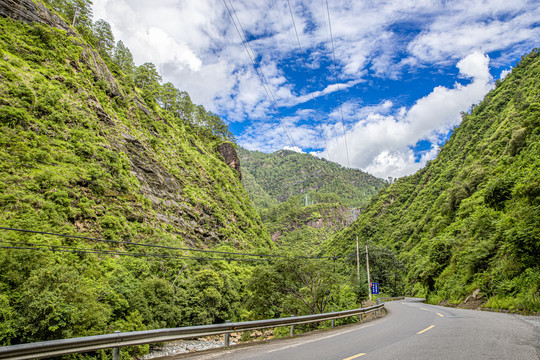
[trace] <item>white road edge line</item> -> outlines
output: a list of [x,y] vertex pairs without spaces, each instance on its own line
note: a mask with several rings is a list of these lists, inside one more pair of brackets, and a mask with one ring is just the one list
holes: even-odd
[[378,323],[369,324],[359,327],[361,328],[356,328],[344,331],[334,334],[329,335],[321,338],[318,338],[307,341],[301,342],[296,344],[292,344],[284,347],[267,351],[267,353],[270,353],[287,349],[295,347],[313,342],[317,341],[324,340],[337,336],[351,332],[360,330],[380,323],[386,320],[387,319],[381,319],[381,321],[376,322]]

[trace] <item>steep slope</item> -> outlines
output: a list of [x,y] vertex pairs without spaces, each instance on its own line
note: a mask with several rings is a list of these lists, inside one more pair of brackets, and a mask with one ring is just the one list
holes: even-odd
[[318,192],[319,193],[335,194],[347,205],[351,207],[361,207],[367,204],[369,199],[381,188],[387,184],[382,180],[356,169],[346,169],[338,164],[321,159],[308,154],[302,154],[287,150],[280,150],[272,154],[267,154],[257,151],[253,152],[240,148],[238,152],[245,173],[249,173],[243,183],[249,196],[257,208],[265,208],[285,201],[292,196]]
[[[193,118],[164,110],[149,89],[141,89],[109,59],[103,57],[75,30],[35,0],[0,0],[0,15],[18,19],[0,17],[0,291],[0,345],[109,333],[115,330],[128,331],[211,323],[240,318],[250,266],[249,262],[219,260],[215,254],[193,253],[192,248],[237,252],[241,249],[268,249],[272,243],[241,185],[234,145],[218,132]],[[40,231],[45,233],[17,232],[6,228]],[[197,107],[196,116],[207,117],[202,107]],[[134,354],[145,351],[144,347],[125,350]],[[83,236],[78,238],[54,236],[48,233]]]
[[272,237],[273,241],[283,249],[317,252],[320,245],[333,234],[355,220],[361,209],[379,189],[386,185],[384,181],[356,169],[346,169],[337,164],[306,154],[302,154],[291,151],[281,150],[271,154],[250,151],[240,148],[239,153],[243,168],[243,177],[242,182],[251,200],[260,213],[261,217]]
[[266,243],[266,236],[257,215],[242,189],[237,171],[226,164],[217,148],[235,149],[218,136],[196,132],[187,121],[161,109],[151,98],[143,98],[137,89],[117,70],[114,75],[98,54],[79,37],[69,37],[61,30],[43,25],[28,26],[2,18],[1,102],[0,115],[2,126],[2,185],[4,225],[81,231],[96,235],[136,238],[138,233],[172,237],[177,241],[195,245],[214,244],[224,241],[246,248]]
[[331,196],[314,193],[309,198],[313,203],[306,206],[304,196],[293,196],[283,203],[261,211],[261,218],[276,245],[281,249],[288,249],[314,255],[319,252],[320,246],[335,233],[355,220],[360,210],[351,208],[344,205],[337,196]]
[[456,129],[437,157],[414,175],[401,179],[374,197],[366,210],[354,224],[340,233],[327,244],[330,252],[353,250],[353,236],[358,234],[363,242],[385,246],[395,251],[406,265],[410,294],[427,297],[433,303],[445,301],[473,306],[483,303],[489,307],[540,311],[540,103],[540,53],[536,49],[522,59],[504,81],[497,81],[496,86],[470,114],[464,114],[462,123]]

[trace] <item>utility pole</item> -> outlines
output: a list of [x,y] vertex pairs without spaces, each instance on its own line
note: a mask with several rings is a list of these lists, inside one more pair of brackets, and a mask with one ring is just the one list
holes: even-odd
[[366,263],[367,271],[368,289],[369,298],[370,302],[372,300],[371,289],[370,275],[369,266],[369,265],[368,246],[366,244]]
[[356,237],[356,243],[357,261],[357,276],[359,284],[360,284],[360,273],[359,256],[359,251],[358,234]]

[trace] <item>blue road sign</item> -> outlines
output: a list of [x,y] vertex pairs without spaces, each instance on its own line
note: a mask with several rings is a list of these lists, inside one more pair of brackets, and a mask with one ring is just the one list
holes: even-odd
[[372,282],[371,285],[371,293],[373,294],[377,294],[378,296],[379,292],[379,283],[376,283]]

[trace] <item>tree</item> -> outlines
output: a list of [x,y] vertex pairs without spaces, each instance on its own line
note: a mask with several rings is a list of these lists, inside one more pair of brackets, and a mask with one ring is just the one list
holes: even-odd
[[333,296],[343,292],[341,285],[345,283],[344,278],[333,271],[330,263],[326,260],[302,259],[296,257],[279,260],[265,268],[256,269],[249,283],[248,287],[252,294],[249,305],[261,314],[272,316],[315,314],[325,312],[333,298]]
[[125,74],[130,76],[133,74],[135,66],[132,53],[130,52],[129,48],[126,47],[120,39],[113,50],[112,57],[113,62],[120,67],[120,68]]
[[149,90],[157,92],[159,89],[159,84],[162,80],[162,78],[157,71],[156,66],[152,63],[148,62],[141,65],[135,69],[135,81],[137,86],[144,90]]
[[106,20],[100,19],[94,23],[93,28],[93,33],[95,38],[98,51],[103,51],[106,55],[110,57],[115,44],[114,40],[114,36],[112,32],[110,24]]
[[93,4],[91,0],[50,0],[49,2],[52,7],[57,11],[74,27],[80,25],[91,28],[92,24],[92,6]]
[[163,109],[173,111],[176,115],[178,105],[177,102],[178,91],[171,82],[167,82],[161,86],[158,98],[158,102]]
[[191,123],[193,122],[194,105],[192,102],[188,93],[184,91],[180,91],[177,96],[177,102],[179,107],[178,110],[178,116],[186,122]]

